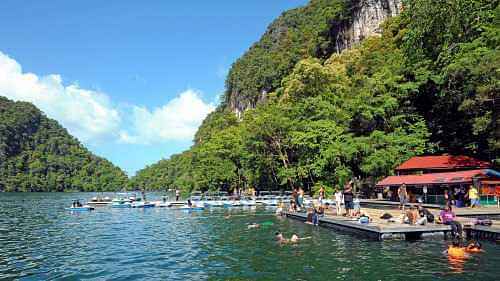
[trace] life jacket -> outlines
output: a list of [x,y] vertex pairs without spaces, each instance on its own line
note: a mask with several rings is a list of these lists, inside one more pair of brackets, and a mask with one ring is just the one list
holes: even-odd
[[448,250],[448,254],[450,257],[457,258],[465,258],[465,252],[464,248],[460,247],[449,247]]

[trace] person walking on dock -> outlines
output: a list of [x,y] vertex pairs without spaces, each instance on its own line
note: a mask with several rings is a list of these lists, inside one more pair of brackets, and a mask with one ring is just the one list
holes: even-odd
[[404,214],[405,209],[405,205],[408,201],[408,194],[407,192],[405,183],[403,183],[398,189],[398,195],[400,203],[400,208]]

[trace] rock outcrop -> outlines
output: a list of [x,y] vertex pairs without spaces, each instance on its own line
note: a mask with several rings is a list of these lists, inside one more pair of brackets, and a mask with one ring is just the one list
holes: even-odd
[[[318,58],[328,56],[332,53],[337,52],[353,47],[367,37],[376,35],[381,33],[380,24],[388,18],[399,14],[402,8],[402,0],[352,0],[348,5],[348,12],[347,20],[333,20],[331,24],[328,36],[330,42],[329,47],[320,54],[317,54]],[[240,118],[243,112],[248,109],[255,108],[257,104],[265,100],[269,92],[276,90],[270,85],[268,85],[251,95],[243,95],[236,89],[228,89],[227,100],[226,106]],[[286,38],[287,27],[285,22],[280,18],[273,24],[278,27],[268,30],[271,43],[271,50],[280,44],[278,42],[282,38]]]
[[380,24],[388,18],[399,14],[402,8],[402,0],[358,0],[357,3],[353,3],[352,15],[351,16],[352,21],[340,28],[340,32],[337,33],[336,47],[336,51],[340,52],[357,44],[367,37],[377,35],[381,33]]

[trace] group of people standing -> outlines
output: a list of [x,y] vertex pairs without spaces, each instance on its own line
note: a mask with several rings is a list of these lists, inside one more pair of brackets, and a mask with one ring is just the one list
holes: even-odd
[[[352,180],[345,185],[344,190],[338,189],[334,195],[335,199],[336,210],[336,214],[340,215],[355,216],[356,214],[355,210],[359,208],[359,199],[354,195],[352,185]],[[295,188],[292,193],[292,199],[290,202],[290,206],[289,211],[292,212],[300,211],[304,206],[304,198],[305,194],[303,188]],[[326,198],[326,189],[322,186],[318,192],[318,198],[319,206],[323,206],[324,202]],[[343,208],[345,208],[345,213],[343,212]]]
[[453,205],[457,207],[465,207],[468,202],[468,206],[472,208],[480,206],[480,199],[478,190],[475,186],[471,185],[467,191],[465,187],[456,187],[452,189],[445,189],[443,194],[446,205]]
[[[467,202],[471,208],[478,207],[480,204],[480,198],[478,189],[474,186],[472,184],[466,192],[466,187],[456,187],[452,189],[445,188],[443,195],[445,205],[452,205],[458,207],[465,207]],[[404,211],[406,203],[407,205],[410,201],[410,194],[404,182],[397,190],[397,194],[399,201],[400,205],[398,206]]]
[[[336,214],[338,215],[355,216],[356,214],[356,210],[359,209],[359,200],[353,192],[352,180],[345,185],[344,190],[339,189],[335,192],[334,196],[336,208]],[[343,205],[345,209],[345,213],[343,213]]]

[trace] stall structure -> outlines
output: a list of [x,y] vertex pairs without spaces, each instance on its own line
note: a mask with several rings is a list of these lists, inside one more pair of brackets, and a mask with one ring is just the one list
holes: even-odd
[[405,184],[410,196],[410,202],[414,202],[421,201],[425,203],[440,204],[445,204],[445,194],[458,206],[464,206],[468,200],[466,195],[471,186],[475,186],[478,190],[480,194],[482,204],[498,204],[498,199],[500,196],[500,173],[490,168],[489,163],[464,156],[452,156],[444,155],[442,156],[431,156],[415,157],[407,161],[396,168],[396,175],[387,177],[376,184],[377,188],[384,193],[386,198],[395,201],[397,200],[397,190],[401,185]]

